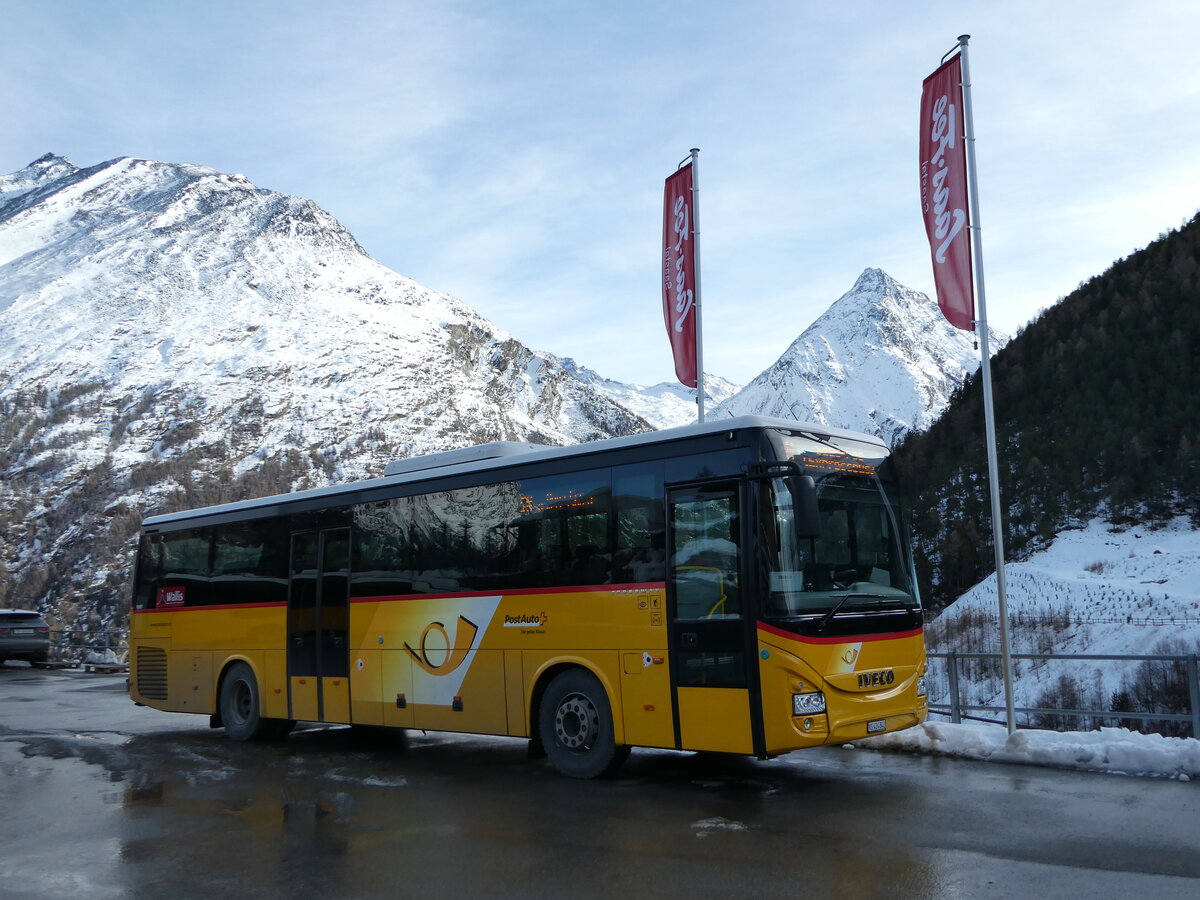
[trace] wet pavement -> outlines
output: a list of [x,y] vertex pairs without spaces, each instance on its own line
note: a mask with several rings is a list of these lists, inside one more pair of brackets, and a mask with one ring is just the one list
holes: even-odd
[[524,741],[435,734],[358,734],[352,729],[309,726],[278,743],[234,744],[200,717],[136,708],[125,695],[124,676],[34,670],[12,663],[0,667],[0,897],[185,898],[320,896],[332,898],[421,897],[929,897],[1200,897],[1200,784],[828,748],[772,760],[635,750],[617,778],[593,782],[569,781],[527,756]]

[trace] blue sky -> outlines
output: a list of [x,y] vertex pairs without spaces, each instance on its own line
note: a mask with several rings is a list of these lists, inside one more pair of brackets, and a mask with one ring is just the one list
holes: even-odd
[[706,369],[746,382],[769,364],[868,267],[881,267],[902,282],[930,294],[933,280],[918,207],[917,120],[920,84],[961,33],[970,33],[989,320],[1009,333],[1092,275],[1191,217],[1200,205],[1200,72],[1192,43],[1200,32],[1200,4],[1189,2],[996,2],[947,4],[919,13],[895,2],[603,2],[195,2],[0,0],[8,40],[0,57],[0,171],[15,171],[50,150],[84,167],[121,155],[195,163],[244,174],[259,186],[311,198],[340,219],[374,257],[402,274],[458,297],[533,347],[572,357],[610,377],[648,384],[673,378],[658,292],[662,182],[693,145],[699,148]]

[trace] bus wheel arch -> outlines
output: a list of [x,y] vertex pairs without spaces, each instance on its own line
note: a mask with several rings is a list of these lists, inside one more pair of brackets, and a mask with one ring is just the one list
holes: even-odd
[[608,691],[600,678],[586,667],[569,663],[549,668],[537,682],[531,707],[532,730],[531,749],[542,750],[559,772],[570,777],[588,779],[613,774],[629,755],[629,748],[616,743],[612,702]]
[[217,711],[213,722],[225,728],[227,736],[236,741],[249,741],[279,739],[291,731],[295,724],[292,720],[270,719],[262,715],[262,697],[257,675],[250,663],[243,659],[234,659],[229,661],[221,672],[217,689]]

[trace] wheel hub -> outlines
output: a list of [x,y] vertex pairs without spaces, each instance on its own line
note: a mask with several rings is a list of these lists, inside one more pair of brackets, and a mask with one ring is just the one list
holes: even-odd
[[252,695],[247,685],[243,682],[238,682],[235,686],[234,701],[233,706],[235,715],[239,722],[244,722],[248,720],[252,710]]
[[599,732],[599,714],[591,700],[585,696],[578,694],[573,694],[563,699],[558,708],[555,719],[556,735],[561,744],[570,749],[588,749],[594,744]]

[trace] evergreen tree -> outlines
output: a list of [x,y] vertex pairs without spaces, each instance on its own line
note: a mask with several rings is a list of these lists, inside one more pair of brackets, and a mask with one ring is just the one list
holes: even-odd
[[[1162,521],[1178,514],[1200,522],[1200,254],[1200,217],[1117,263],[1038,316],[995,356],[992,368],[1007,549],[1017,557],[1050,540],[1059,530],[1103,512],[1116,524]],[[924,433],[912,435],[896,450],[921,561],[920,581],[931,586],[927,599],[942,607],[994,568],[987,543],[991,534],[979,375],[965,381],[938,422]]]

